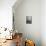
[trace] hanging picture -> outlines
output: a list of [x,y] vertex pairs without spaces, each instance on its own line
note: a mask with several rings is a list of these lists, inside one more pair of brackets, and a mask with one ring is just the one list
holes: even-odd
[[26,24],[32,24],[32,16],[26,16]]

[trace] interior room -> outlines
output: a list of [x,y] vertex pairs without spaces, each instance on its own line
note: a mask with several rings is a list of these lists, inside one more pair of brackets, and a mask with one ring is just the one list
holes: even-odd
[[46,46],[46,0],[0,0],[0,46]]

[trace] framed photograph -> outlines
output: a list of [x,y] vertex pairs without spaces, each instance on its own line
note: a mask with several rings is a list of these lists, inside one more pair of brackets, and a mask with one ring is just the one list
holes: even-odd
[[32,16],[26,16],[26,24],[32,24]]

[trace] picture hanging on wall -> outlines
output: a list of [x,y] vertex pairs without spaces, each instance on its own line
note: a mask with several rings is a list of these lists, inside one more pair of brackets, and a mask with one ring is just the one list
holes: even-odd
[[32,16],[26,16],[26,24],[32,24]]

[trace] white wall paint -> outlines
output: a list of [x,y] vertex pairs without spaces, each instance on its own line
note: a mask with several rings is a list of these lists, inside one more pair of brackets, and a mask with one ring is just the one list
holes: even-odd
[[[15,12],[14,16],[15,14],[15,26],[18,31],[23,33],[25,38],[27,37],[29,39],[31,39],[35,41],[36,45],[37,46],[41,46],[40,43],[41,45],[40,41],[41,43],[40,39],[41,41],[41,33],[40,35],[41,31],[41,1],[39,0],[25,0],[16,8],[14,14]],[[32,24],[26,24],[26,16],[32,16]],[[28,33],[28,36],[27,35]]]
[[13,4],[17,1],[15,0],[0,0],[0,27],[6,27],[10,29],[12,28],[12,8]]
[[[42,43],[42,45],[41,46],[46,46],[46,0],[41,0],[41,2],[39,2],[40,0],[29,0],[30,2],[26,3],[28,1],[26,0],[24,3],[22,2],[23,4],[19,5],[20,7],[17,7],[17,9],[15,9],[16,11],[15,11],[15,23],[16,23],[16,27],[18,31],[23,32],[24,33],[24,36],[27,36],[26,34],[30,34],[28,36],[31,35],[31,39],[32,37],[35,37],[34,40],[38,41],[37,40],[40,40],[41,39],[41,43],[40,43],[40,41],[39,42],[40,44]],[[30,16],[31,15],[32,16],[32,21],[34,22],[31,25],[29,24],[29,25],[26,25],[25,21],[26,21],[25,19],[28,14]],[[36,34],[36,32],[39,32],[39,34],[38,35]],[[40,7],[40,3],[41,3],[41,7]],[[40,35],[41,35],[41,38]],[[37,2],[37,1],[39,1]],[[14,5],[16,7],[16,6]],[[40,8],[42,8],[40,9]],[[39,37],[37,38],[37,37]],[[34,3],[35,3],[35,4]],[[36,9],[35,8],[36,8]],[[40,12],[41,11],[41,12]],[[41,14],[40,14],[41,13]],[[37,36],[36,36],[37,35]],[[28,37],[29,38],[29,37]],[[38,42],[37,43],[38,43]]]
[[42,0],[41,3],[41,34],[42,46],[46,46],[46,0]]

